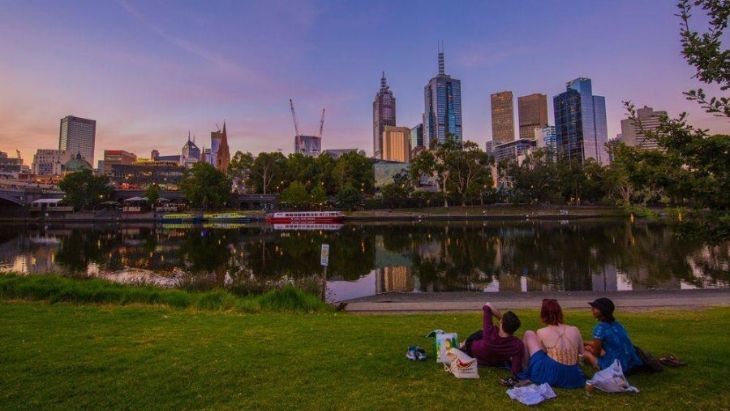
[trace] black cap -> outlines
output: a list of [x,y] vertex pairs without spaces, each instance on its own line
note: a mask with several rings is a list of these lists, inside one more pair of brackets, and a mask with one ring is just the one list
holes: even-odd
[[615,307],[614,303],[608,298],[603,297],[593,301],[588,304],[600,311],[605,320],[609,321],[614,321],[613,312],[614,314]]

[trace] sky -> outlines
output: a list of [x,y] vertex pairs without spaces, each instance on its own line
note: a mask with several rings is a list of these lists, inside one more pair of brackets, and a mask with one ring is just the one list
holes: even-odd
[[[57,148],[60,119],[68,114],[97,120],[96,161],[102,158],[103,149],[125,149],[147,158],[153,148],[164,154],[178,154],[190,130],[199,146],[210,146],[210,134],[226,120],[231,151],[293,151],[294,133],[288,99],[293,98],[302,134],[317,134],[321,110],[327,108],[322,148],[360,148],[372,155],[372,104],[383,70],[397,100],[397,125],[412,127],[419,123],[423,109],[423,87],[437,72],[437,43],[444,41],[447,73],[462,81],[463,138],[483,144],[491,138],[490,93],[511,89],[516,97],[537,92],[548,95],[550,124],[554,124],[552,97],[565,90],[565,82],[580,76],[592,78],[594,94],[606,96],[609,139],[620,133],[620,120],[626,116],[621,101],[628,100],[676,115],[686,110],[693,125],[730,135],[730,121],[704,113],[695,103],[686,101],[681,91],[701,86],[681,56],[678,21],[673,0],[570,1],[566,0],[483,1],[325,0],[216,0],[212,1],[160,0],[51,1],[0,0],[0,150],[14,154],[17,148],[28,165],[36,148]],[[704,86],[719,96],[718,88]]]

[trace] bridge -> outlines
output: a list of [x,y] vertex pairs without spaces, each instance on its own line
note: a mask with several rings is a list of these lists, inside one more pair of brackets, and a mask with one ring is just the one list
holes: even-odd
[[[0,188],[0,208],[27,208],[33,201],[41,199],[59,199],[64,197],[63,191],[26,186],[17,188],[7,187]],[[277,208],[279,195],[274,194],[232,194],[230,207],[238,209],[265,209],[269,210]],[[145,197],[145,190],[114,190],[111,199],[114,201],[122,202],[127,199],[135,197]],[[184,195],[181,191],[161,191],[160,197],[165,198],[173,202],[186,202]]]

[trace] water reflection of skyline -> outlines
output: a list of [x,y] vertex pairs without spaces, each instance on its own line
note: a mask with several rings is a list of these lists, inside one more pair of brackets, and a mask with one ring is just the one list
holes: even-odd
[[136,227],[24,227],[0,226],[0,270],[27,273],[58,272],[96,276],[120,282],[147,282],[165,286],[226,287],[243,292],[255,292],[290,282],[314,292],[320,285],[319,247],[324,241],[332,245],[327,292],[334,298],[351,298],[380,293],[399,292],[475,291],[480,292],[593,291],[622,291],[656,289],[676,290],[694,288],[727,287],[730,262],[730,243],[711,245],[677,238],[670,227],[658,224],[603,221],[559,223],[541,222],[505,222],[441,224],[412,223],[347,225],[336,231],[324,230],[278,231],[266,226],[248,226],[233,229]]

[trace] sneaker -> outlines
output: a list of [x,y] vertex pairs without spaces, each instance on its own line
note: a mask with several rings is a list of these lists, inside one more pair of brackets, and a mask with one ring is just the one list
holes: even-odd
[[406,358],[409,360],[414,361],[418,360],[418,356],[417,351],[415,346],[409,346],[406,354]]
[[415,350],[417,360],[422,361],[426,360],[427,359],[427,355],[426,351],[422,348],[420,347],[416,347],[416,352]]

